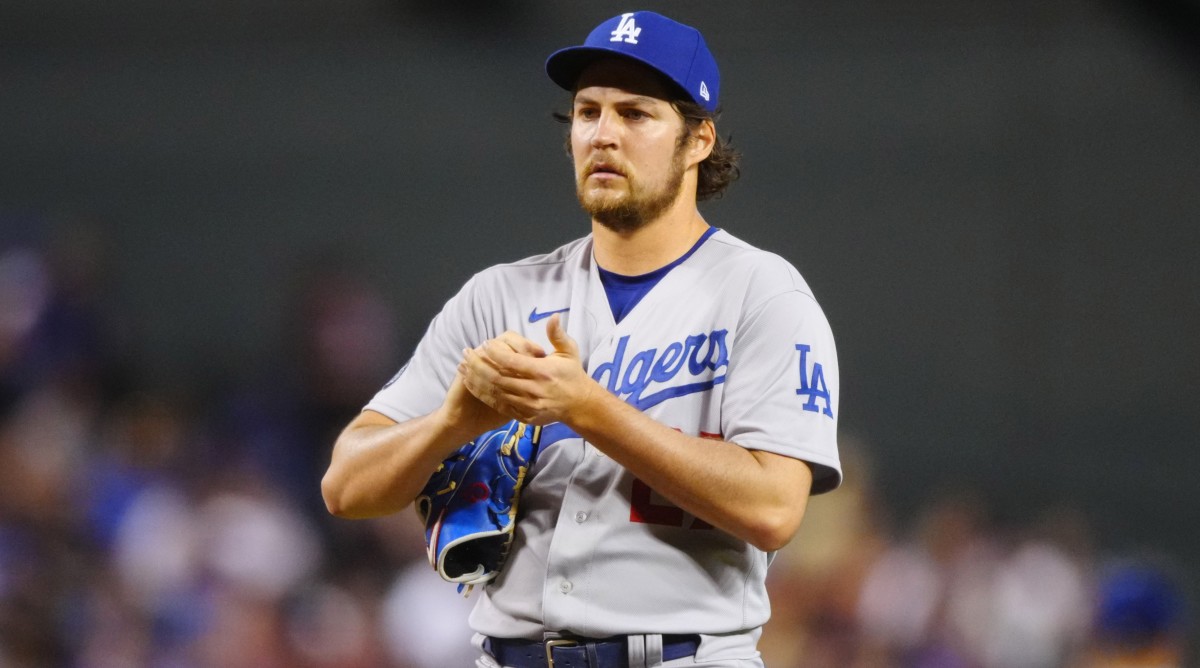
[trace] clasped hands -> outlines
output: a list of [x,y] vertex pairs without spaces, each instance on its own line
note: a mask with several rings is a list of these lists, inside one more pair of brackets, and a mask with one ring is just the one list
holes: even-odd
[[514,332],[509,331],[476,347],[463,350],[463,358],[457,369],[464,386],[478,400],[506,418],[542,426],[555,422],[563,422],[596,391],[602,389],[587,374],[581,363],[577,344],[566,332],[558,315],[554,314],[547,323],[547,335],[555,350],[549,353],[536,343]]

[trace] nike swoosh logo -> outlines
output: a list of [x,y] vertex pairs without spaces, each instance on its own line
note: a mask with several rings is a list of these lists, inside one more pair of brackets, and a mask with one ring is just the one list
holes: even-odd
[[547,311],[539,313],[536,307],[531,311],[528,321],[534,323],[549,317],[554,314],[566,312],[570,310],[569,307],[551,311]]

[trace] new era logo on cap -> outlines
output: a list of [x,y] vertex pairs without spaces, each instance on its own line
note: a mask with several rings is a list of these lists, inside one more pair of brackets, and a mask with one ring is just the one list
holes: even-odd
[[588,36],[583,45],[559,50],[550,56],[546,63],[547,73],[556,84],[571,91],[583,69],[597,57],[615,54],[641,62],[659,72],[676,84],[694,101],[712,113],[718,107],[719,75],[715,60],[698,30],[653,12],[639,11],[621,14],[597,26]]

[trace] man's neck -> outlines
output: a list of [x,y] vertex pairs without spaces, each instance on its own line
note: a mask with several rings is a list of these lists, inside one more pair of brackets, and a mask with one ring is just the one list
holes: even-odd
[[657,219],[633,231],[617,232],[593,220],[592,224],[595,259],[602,268],[621,275],[636,276],[656,270],[676,260],[688,251],[709,227],[696,207],[692,204],[673,207]]

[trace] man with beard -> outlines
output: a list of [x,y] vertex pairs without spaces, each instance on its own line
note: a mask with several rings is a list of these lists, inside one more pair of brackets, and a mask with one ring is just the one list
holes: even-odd
[[474,276],[433,321],[412,358],[339,437],[322,488],[330,512],[350,518],[393,513],[410,505],[445,457],[477,436],[511,420],[542,426],[539,456],[527,479],[509,558],[497,577],[485,586],[470,618],[483,668],[538,666],[762,666],[756,644],[769,612],[764,576],[771,556],[796,533],[810,495],[834,489],[842,479],[836,445],[838,370],[832,333],[807,284],[789,263],[708,224],[696,202],[719,195],[737,173],[737,156],[715,132],[719,84],[717,66],[699,31],[649,11],[614,16],[592,31],[583,45],[556,51],[546,63],[550,79],[572,93],[568,139],[581,207],[591,216],[591,234],[547,254],[490,268]]

